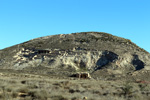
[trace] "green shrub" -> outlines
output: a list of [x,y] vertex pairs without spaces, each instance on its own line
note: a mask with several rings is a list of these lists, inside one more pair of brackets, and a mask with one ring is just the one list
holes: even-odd
[[130,83],[125,83],[123,88],[122,86],[122,91],[125,96],[130,95],[131,95],[133,91],[133,87]]
[[13,98],[17,98],[18,97],[18,93],[14,91],[14,93],[13,91],[11,95]]

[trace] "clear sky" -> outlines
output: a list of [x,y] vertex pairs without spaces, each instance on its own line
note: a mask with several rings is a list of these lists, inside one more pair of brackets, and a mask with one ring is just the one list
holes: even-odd
[[111,34],[129,39],[135,43],[139,46],[150,52],[150,0],[0,0],[0,49],[1,49],[17,44],[27,41],[34,38],[50,35],[61,34],[65,34],[77,32],[83,32],[94,31],[111,33]]

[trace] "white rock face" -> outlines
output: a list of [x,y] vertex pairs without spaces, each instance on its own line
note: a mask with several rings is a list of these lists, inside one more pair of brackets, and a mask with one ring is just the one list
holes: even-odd
[[84,51],[80,50],[66,51],[62,53],[61,50],[57,50],[51,51],[51,52],[47,54],[47,53],[38,54],[37,52],[38,50],[21,49],[14,57],[15,61],[14,68],[19,67],[19,69],[24,68],[30,66],[30,67],[35,66],[35,67],[41,64],[48,67],[52,68],[56,68],[57,66],[61,66],[61,65],[65,66],[62,68],[66,68],[70,67],[76,70],[82,69],[93,70],[98,69],[106,65],[111,62],[115,62],[118,58],[118,55],[112,52],[106,51]]

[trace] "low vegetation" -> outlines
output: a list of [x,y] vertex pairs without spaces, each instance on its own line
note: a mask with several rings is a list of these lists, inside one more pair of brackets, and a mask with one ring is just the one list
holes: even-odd
[[0,82],[0,99],[3,100],[143,100],[149,100],[150,98],[150,84],[145,83],[141,83],[133,81],[122,81],[116,80],[118,81],[101,80],[89,79],[67,78],[63,79],[58,79],[58,77],[52,77],[36,75],[29,74],[23,75],[24,74],[5,73],[1,73]]

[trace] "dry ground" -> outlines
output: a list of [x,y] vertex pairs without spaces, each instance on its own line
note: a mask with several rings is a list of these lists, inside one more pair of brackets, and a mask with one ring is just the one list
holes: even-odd
[[55,77],[45,76],[30,74],[18,73],[20,74],[13,73],[1,72],[0,75],[0,100],[150,100],[150,84],[148,83],[140,83],[132,81],[118,81],[120,80],[113,81],[103,80],[87,79],[67,78],[61,78]]

